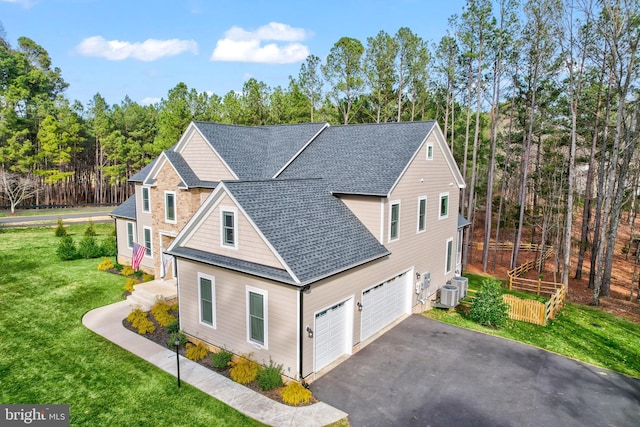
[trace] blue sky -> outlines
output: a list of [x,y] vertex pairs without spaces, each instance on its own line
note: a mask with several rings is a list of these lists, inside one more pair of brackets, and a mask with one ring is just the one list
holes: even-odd
[[30,37],[49,52],[54,66],[61,68],[64,78],[70,85],[65,94],[71,100],[80,100],[85,106],[97,91],[111,104],[120,103],[127,94],[133,100],[145,104],[159,101],[173,87],[181,81],[200,92],[209,91],[222,96],[231,90],[240,90],[247,79],[253,77],[272,87],[288,85],[288,76],[297,77],[302,62],[309,53],[324,59],[335,42],[345,36],[357,38],[366,46],[366,39],[383,30],[392,35],[401,27],[406,26],[427,41],[436,42],[447,32],[449,16],[462,13],[464,0],[437,1],[415,0],[332,0],[311,2],[286,0],[254,1],[158,0],[0,0],[0,18],[10,43],[15,47],[20,36]]

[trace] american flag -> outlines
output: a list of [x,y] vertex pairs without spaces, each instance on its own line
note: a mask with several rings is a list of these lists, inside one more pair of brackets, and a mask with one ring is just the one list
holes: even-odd
[[138,269],[143,258],[146,252],[146,247],[138,244],[139,243],[134,243],[133,246],[133,252],[131,265],[133,269],[134,270],[138,270]]

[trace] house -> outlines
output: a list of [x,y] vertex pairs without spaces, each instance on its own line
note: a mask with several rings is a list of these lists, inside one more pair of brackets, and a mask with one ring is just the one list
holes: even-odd
[[117,229],[119,262],[130,262],[134,241],[147,247],[141,267],[160,277],[177,280],[181,329],[189,336],[237,354],[251,354],[257,362],[282,364],[285,376],[310,382],[408,315],[428,309],[439,288],[461,271],[462,231],[468,223],[458,215],[459,194],[464,182],[436,121],[330,126],[326,123],[249,127],[192,121],[178,143],[130,179],[135,185],[135,195],[113,211]]

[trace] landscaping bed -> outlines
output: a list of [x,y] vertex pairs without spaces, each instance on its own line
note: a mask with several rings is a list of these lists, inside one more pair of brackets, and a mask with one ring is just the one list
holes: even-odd
[[[128,319],[123,319],[123,326],[127,329],[144,337],[168,349],[175,351],[175,345],[173,345],[175,336],[169,332],[167,327],[161,325],[150,312],[148,318],[153,325],[153,329],[143,334],[139,333],[138,328],[134,327]],[[301,402],[295,405],[285,402],[282,396],[282,392],[285,387],[279,387],[267,390],[263,390],[255,380],[243,385],[252,390],[280,403],[292,406],[305,406],[318,402],[312,395],[307,402]],[[229,364],[221,369],[214,366],[211,355],[214,353],[208,352],[205,357],[198,360],[192,360],[201,365],[209,369],[234,381],[231,371],[232,366]],[[187,357],[187,346],[180,345],[178,351],[182,356]],[[178,320],[178,313],[176,309],[171,309],[167,313]],[[238,360],[238,355],[233,358]]]

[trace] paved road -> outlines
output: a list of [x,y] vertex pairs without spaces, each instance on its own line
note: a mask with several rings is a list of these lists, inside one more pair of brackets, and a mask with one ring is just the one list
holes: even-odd
[[114,208],[107,208],[93,209],[87,212],[61,213],[49,215],[17,216],[10,216],[0,217],[0,227],[33,226],[54,224],[60,218],[67,222],[87,222],[90,218],[94,223],[113,221],[109,214]]
[[640,426],[640,380],[574,361],[530,346],[459,328],[416,315],[412,315],[383,336],[313,383],[310,388],[320,400],[347,412],[352,427],[371,426],[530,426],[535,427],[576,426]]

